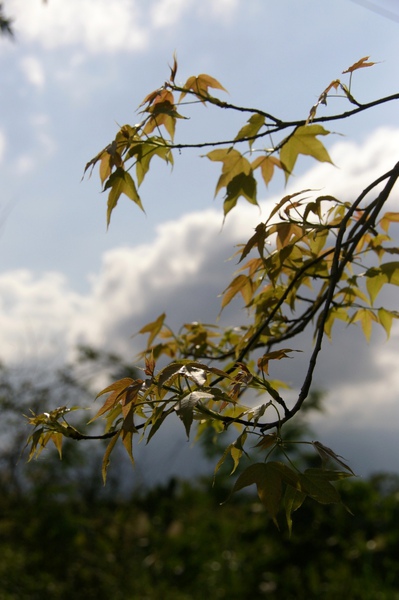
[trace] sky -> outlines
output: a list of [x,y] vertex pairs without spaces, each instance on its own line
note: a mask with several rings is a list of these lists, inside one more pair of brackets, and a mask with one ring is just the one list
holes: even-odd
[[[119,125],[140,121],[136,108],[149,92],[159,87],[168,76],[175,51],[179,62],[177,80],[183,82],[192,74],[207,73],[217,78],[230,93],[226,98],[236,104],[259,107],[285,119],[304,118],[322,90],[346,68],[365,55],[378,64],[354,74],[353,91],[362,103],[398,92],[399,68],[399,12],[396,1],[324,0],[128,0],[6,0],[5,12],[14,18],[15,40],[0,39],[0,295],[0,359],[9,364],[56,365],[72,358],[78,342],[117,351],[133,361],[142,340],[132,335],[165,310],[173,326],[184,320],[214,321],[219,311],[219,295],[230,281],[235,265],[229,260],[237,243],[245,242],[264,215],[287,192],[313,187],[349,200],[398,160],[399,116],[397,104],[391,103],[330,127],[336,133],[324,140],[336,167],[300,160],[287,190],[278,175],[261,198],[261,210],[243,203],[227,219],[222,229],[222,198],[213,198],[218,169],[194,150],[176,156],[173,172],[160,162],[140,188],[146,214],[122,197],[106,231],[106,195],[102,193],[97,172],[81,181],[85,164],[114,138]],[[399,408],[397,361],[399,328],[395,326],[388,344],[378,332],[368,346],[358,332],[339,331],[333,344],[326,342],[314,384],[327,392],[326,413],[313,421],[323,443],[334,445],[361,473],[397,468]],[[244,122],[235,117],[206,115],[206,108],[181,126],[181,140],[214,140],[237,131]],[[299,381],[300,367],[290,367],[293,386]],[[391,210],[397,210],[397,191],[391,198]],[[397,306],[397,294],[387,299]],[[330,109],[341,110],[337,99]]]

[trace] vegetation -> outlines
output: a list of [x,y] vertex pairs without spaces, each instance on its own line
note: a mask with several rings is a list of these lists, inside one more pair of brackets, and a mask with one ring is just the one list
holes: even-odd
[[[67,405],[42,413],[34,413],[29,420],[35,431],[29,436],[30,458],[38,456],[49,442],[53,442],[61,454],[63,438],[82,440],[97,438],[109,440],[102,464],[104,483],[112,451],[121,442],[133,463],[133,439],[140,436],[149,442],[170,417],[178,415],[188,437],[195,422],[199,438],[210,429],[216,434],[236,430],[236,440],[230,439],[215,468],[216,473],[228,457],[235,471],[251,446],[262,452],[262,457],[241,471],[233,487],[234,492],[255,484],[260,500],[277,526],[284,518],[291,531],[292,515],[309,497],[323,504],[338,503],[341,497],[333,483],[353,475],[351,468],[335,452],[322,443],[306,441],[320,457],[320,465],[302,470],[291,457],[292,441],[285,437],[286,426],[304,407],[312,391],[312,380],[324,337],[330,337],[337,319],[350,325],[359,323],[368,341],[374,324],[382,326],[388,336],[398,312],[378,303],[379,292],[388,284],[399,285],[399,262],[392,260],[399,251],[389,234],[391,224],[399,221],[399,212],[383,212],[399,174],[399,162],[349,201],[307,190],[284,196],[237,251],[239,270],[222,295],[222,310],[238,295],[244,300],[243,323],[233,328],[222,328],[216,324],[184,323],[178,332],[169,329],[164,312],[139,330],[149,336],[142,355],[142,375],[119,378],[97,394],[106,398],[91,421],[104,423],[104,433],[89,434],[71,424]],[[375,65],[365,56],[343,71],[345,80],[335,79],[325,87],[305,118],[287,122],[259,108],[238,106],[213,95],[213,91],[225,92],[221,83],[209,75],[191,76],[183,85],[176,82],[177,62],[175,57],[167,82],[146,96],[140,105],[141,123],[121,126],[114,140],[87,163],[85,172],[98,165],[103,189],[108,193],[107,225],[122,194],[143,209],[138,190],[157,157],[172,165],[175,153],[191,148],[210,149],[205,156],[211,161],[223,164],[214,194],[224,193],[224,217],[237,208],[241,198],[256,206],[259,178],[267,186],[278,171],[287,182],[300,155],[307,155],[318,161],[332,163],[329,155],[320,138],[330,134],[323,126],[398,99],[399,93],[364,104],[355,99],[352,78],[357,71]],[[230,139],[183,143],[175,141],[176,124],[183,126],[190,111],[195,111],[199,104],[212,110],[243,115],[247,120]],[[294,341],[301,332],[312,329],[314,341],[296,400],[290,403],[283,394],[288,382],[272,380],[269,375],[270,362],[295,357]],[[349,105],[340,113],[324,114],[333,95]],[[261,401],[253,406],[254,393]]]
[[[77,382],[75,369],[65,368],[45,383],[42,376],[36,381],[28,374],[21,380],[9,369],[1,368],[0,406],[2,417],[0,424],[0,571],[2,600],[38,600],[44,597],[60,600],[76,599],[121,600],[172,598],[190,600],[204,597],[240,599],[247,597],[297,599],[319,597],[334,600],[340,593],[353,600],[398,599],[397,547],[398,543],[399,478],[386,475],[373,476],[369,481],[340,482],[343,504],[351,507],[352,515],[340,503],[325,507],[309,499],[305,501],[290,540],[287,532],[278,532],[256,496],[250,490],[222,505],[228,496],[230,487],[228,470],[223,466],[213,487],[208,479],[193,479],[190,483],[172,479],[164,485],[133,491],[126,490],[126,471],[121,468],[112,469],[107,485],[99,490],[101,457],[94,447],[66,440],[61,467],[54,452],[30,464],[21,460],[16,464],[20,441],[25,434],[19,416],[21,407],[35,406],[40,411],[44,403],[53,407],[60,394],[72,402],[87,395],[86,385]],[[110,378],[126,374],[124,365],[116,358],[85,348],[80,352],[79,379],[90,380],[89,374],[108,371]],[[313,457],[309,455],[295,456],[302,469],[312,466]],[[204,435],[201,441],[210,454],[217,451]],[[295,420],[295,427],[301,429],[291,434],[305,435],[304,427]],[[312,396],[313,406],[318,407],[319,399]],[[12,433],[6,446],[7,432]]]
[[46,595],[57,600],[75,599],[156,600],[161,597],[179,600],[199,600],[204,597],[238,599],[247,598],[300,599],[321,597],[333,600],[342,594],[353,600],[393,600],[398,597],[397,547],[398,543],[397,522],[399,515],[399,478],[379,476],[367,481],[345,482],[341,488],[343,502],[353,508],[353,517],[340,504],[323,507],[315,502],[305,501],[290,540],[276,530],[257,499],[251,495],[236,496],[226,505],[220,507],[220,498],[226,491],[195,482],[180,484],[175,481],[135,497],[112,499],[112,487],[107,497],[82,493],[77,483],[67,489],[55,476],[51,486],[33,488],[29,494],[18,496],[7,494],[3,488],[0,497],[0,569],[2,596],[4,600],[38,600]]

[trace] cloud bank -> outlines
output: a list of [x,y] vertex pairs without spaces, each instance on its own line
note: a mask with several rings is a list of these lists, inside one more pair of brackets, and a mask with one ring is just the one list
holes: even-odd
[[40,1],[28,3],[24,0],[9,0],[9,12],[15,17],[17,33],[29,41],[36,43],[47,49],[78,46],[93,54],[140,51],[147,49],[151,44],[154,37],[167,28],[170,29],[180,24],[187,13],[206,20],[213,19],[228,21],[234,13],[238,5],[237,0],[222,0],[216,3],[211,0],[204,0],[199,4],[193,0],[148,0],[144,2],[137,0],[96,0],[95,7],[92,0],[53,0],[45,5]]
[[[228,260],[233,253],[235,244],[246,242],[259,220],[263,220],[278,198],[274,197],[262,203],[262,215],[250,205],[243,204],[229,215],[223,229],[221,211],[209,210],[187,214],[159,226],[152,241],[138,246],[114,248],[103,255],[101,270],[90,276],[88,293],[76,293],[62,273],[34,273],[27,270],[7,271],[0,274],[0,358],[9,363],[55,361],[61,363],[71,358],[78,342],[122,353],[127,360],[132,359],[145,343],[141,336],[132,338],[133,334],[164,311],[168,313],[168,322],[173,326],[196,320],[213,323],[221,307],[218,296],[228,284],[236,267],[235,260]],[[360,332],[348,333],[343,326],[331,345],[326,340],[314,384],[330,393],[327,434],[333,432],[335,436],[344,419],[346,428],[350,422],[353,430],[363,431],[368,427],[392,430],[392,419],[399,416],[399,372],[396,368],[399,328],[394,326],[390,342],[383,344],[383,334],[375,336],[372,347],[366,344]],[[331,151],[334,162],[342,169],[320,164],[294,182],[296,190],[307,187],[322,188],[323,193],[331,193],[343,200],[353,200],[372,180],[392,167],[399,142],[399,131],[378,130],[360,147],[348,142],[339,142]],[[288,373],[294,385],[300,382],[303,372],[300,361],[291,361],[298,365]],[[231,325],[239,318],[237,303],[226,317]],[[391,208],[398,206],[398,195],[396,191],[390,200]]]

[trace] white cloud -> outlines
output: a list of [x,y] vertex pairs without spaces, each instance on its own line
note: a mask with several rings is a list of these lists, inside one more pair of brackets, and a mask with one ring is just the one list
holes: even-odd
[[191,0],[160,0],[143,2],[139,0],[96,0],[95,4],[92,0],[53,0],[45,5],[38,0],[28,3],[24,0],[10,0],[9,12],[15,16],[16,28],[18,34],[31,41],[37,42],[45,48],[52,49],[60,47],[83,46],[91,53],[138,51],[145,49],[151,44],[158,30],[178,25],[190,9],[190,14],[205,20],[214,19],[226,21],[234,15],[238,5],[237,0],[221,0],[215,4],[214,0],[203,0],[199,5]]
[[44,87],[45,81],[45,75],[43,67],[40,61],[36,57],[32,56],[27,56],[22,59],[20,63],[20,67],[22,71],[29,83],[36,87],[40,89]]
[[9,12],[15,15],[17,31],[27,39],[38,42],[45,47],[51,49],[62,46],[85,45],[89,51],[94,52],[140,49],[146,46],[148,42],[148,31],[143,25],[143,14],[139,2],[128,0],[115,0],[111,3],[106,0],[96,0],[95,4],[90,0],[53,0],[45,5],[39,1],[27,3],[23,0],[11,0]]
[[[1,336],[0,358],[11,361],[58,357],[60,361],[70,357],[77,343],[83,342],[121,352],[132,358],[145,342],[141,336],[131,339],[131,335],[165,310],[172,327],[193,320],[214,321],[219,311],[220,301],[217,296],[227,285],[235,268],[235,261],[226,262],[233,253],[235,244],[245,242],[251,235],[255,225],[265,217],[277,197],[262,203],[263,215],[245,202],[229,215],[223,230],[221,211],[210,210],[184,215],[180,219],[160,225],[153,240],[139,246],[116,248],[104,254],[100,271],[91,276],[89,291],[85,294],[76,293],[61,274],[53,273],[35,275],[27,271],[11,271],[0,274],[0,324]],[[317,374],[318,383],[334,390],[332,420],[346,414],[349,419],[358,414],[362,414],[361,424],[371,423],[377,412],[387,417],[395,402],[399,382],[395,368],[398,333],[395,329],[388,344],[378,342],[368,347],[362,338],[344,331],[331,346],[326,342]],[[325,193],[343,194],[344,199],[350,199],[390,166],[399,141],[399,131],[382,130],[374,133],[362,147],[339,143],[331,153],[341,170],[320,164],[309,173],[310,185],[324,188]],[[300,367],[291,367],[290,378],[298,380]],[[298,179],[299,188],[307,186],[308,176]],[[350,183],[353,176],[356,185]]]
[[158,0],[152,8],[150,14],[152,25],[156,28],[161,28],[173,26],[175,24],[180,21],[186,11],[187,12],[192,6],[192,0]]

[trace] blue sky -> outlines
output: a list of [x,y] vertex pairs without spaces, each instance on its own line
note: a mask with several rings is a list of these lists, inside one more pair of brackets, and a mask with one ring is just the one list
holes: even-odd
[[[356,97],[363,102],[397,92],[399,76],[399,10],[395,1],[356,2],[349,0],[84,0],[49,0],[46,5],[39,0],[7,0],[4,9],[15,18],[16,42],[0,39],[0,173],[3,188],[0,199],[0,356],[6,361],[36,362],[69,358],[77,342],[85,341],[123,351],[133,357],[139,346],[130,335],[165,309],[173,319],[214,319],[219,309],[217,296],[228,282],[231,264],[226,263],[235,243],[245,241],[260,218],[258,209],[244,205],[238,217],[231,216],[222,232],[221,198],[212,200],[218,169],[194,151],[177,156],[173,173],[160,163],[141,188],[146,216],[126,199],[122,198],[106,232],[106,202],[96,171],[90,179],[81,180],[85,164],[114,137],[119,125],[138,122],[136,108],[147,93],[160,86],[168,75],[175,50],[179,61],[178,80],[184,82],[189,75],[206,72],[219,79],[229,92],[228,99],[237,104],[256,106],[286,119],[303,118],[326,85],[359,58],[368,55],[379,64],[355,73],[353,88]],[[300,161],[289,190],[316,185],[350,197],[398,160],[399,110],[393,103],[333,126],[342,136],[331,136],[325,141],[337,168]],[[320,425],[329,436],[345,429],[351,417],[359,437],[374,424],[374,458],[380,451],[381,434],[390,437],[390,446],[379,465],[392,455],[399,415],[394,368],[399,336],[397,328],[385,346],[376,335],[376,349],[368,348],[360,338],[351,353],[354,371],[341,378],[329,419]],[[182,139],[201,141],[236,132],[243,123],[235,116],[209,117],[204,109],[197,119],[181,123]],[[331,371],[320,365],[320,385],[332,387],[337,378],[333,365],[340,369],[346,341],[326,348]],[[283,178],[276,178],[267,195],[265,190],[263,211],[285,193]],[[220,264],[208,258],[210,247],[220,254]],[[338,99],[328,110],[341,109]],[[380,399],[384,384],[388,388]]]

